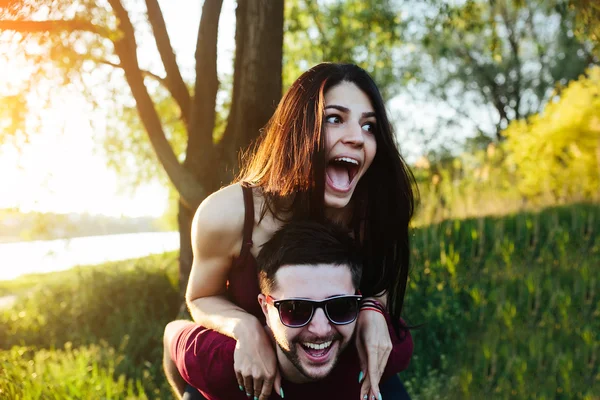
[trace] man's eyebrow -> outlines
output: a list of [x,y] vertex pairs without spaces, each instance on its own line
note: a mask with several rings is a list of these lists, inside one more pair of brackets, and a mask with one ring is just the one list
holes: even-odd
[[[329,105],[324,108],[325,109],[336,109],[342,112],[347,113],[351,111],[346,107],[338,105],[332,104],[334,105]],[[360,116],[363,118],[375,117],[377,113],[373,112],[365,112]]]

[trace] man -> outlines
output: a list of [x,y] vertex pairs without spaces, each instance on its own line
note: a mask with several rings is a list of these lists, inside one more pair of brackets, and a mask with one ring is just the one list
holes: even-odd
[[[282,377],[283,392],[269,398],[301,399],[312,398],[359,398],[361,385],[359,381],[360,367],[356,350],[352,342],[357,317],[360,310],[360,297],[357,293],[362,272],[359,256],[356,252],[353,240],[336,226],[319,224],[312,222],[296,222],[287,224],[264,245],[257,259],[260,289],[258,301],[266,318],[267,326],[275,344],[278,364]],[[233,357],[236,344],[235,340],[187,321],[174,321],[167,325],[165,332],[165,370],[170,381],[179,394],[183,393],[186,382],[199,389],[207,399],[244,399],[253,395],[244,393],[244,383],[233,370]],[[402,346],[412,346],[410,334],[398,339],[387,317],[393,346],[383,378],[384,379],[406,368],[406,362],[394,355],[400,354]],[[364,312],[376,312],[370,305]]]

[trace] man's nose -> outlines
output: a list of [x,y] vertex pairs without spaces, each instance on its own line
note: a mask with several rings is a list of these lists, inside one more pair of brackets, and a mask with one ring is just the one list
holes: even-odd
[[312,333],[317,336],[321,336],[328,335],[331,331],[332,327],[330,322],[326,316],[322,308],[318,308],[315,312],[311,321],[308,326],[308,330]]

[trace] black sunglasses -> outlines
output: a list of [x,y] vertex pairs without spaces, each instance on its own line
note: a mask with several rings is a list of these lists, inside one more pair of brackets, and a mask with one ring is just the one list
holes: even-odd
[[322,308],[326,316],[330,322],[336,325],[343,325],[352,323],[356,320],[359,312],[359,303],[362,298],[362,295],[345,295],[335,296],[324,300],[318,301],[298,298],[294,298],[277,300],[268,295],[266,297],[267,303],[278,309],[280,319],[283,325],[293,328],[299,328],[308,324],[311,320],[314,314],[316,308]]

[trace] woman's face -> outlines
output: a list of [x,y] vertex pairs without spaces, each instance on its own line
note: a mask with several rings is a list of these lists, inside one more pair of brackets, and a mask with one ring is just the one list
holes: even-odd
[[358,182],[370,166],[376,153],[376,140],[374,134],[376,121],[374,109],[367,95],[352,82],[343,82],[329,89],[325,94],[324,120],[326,136],[326,153],[325,206],[333,208],[343,208],[348,204],[356,187]]

